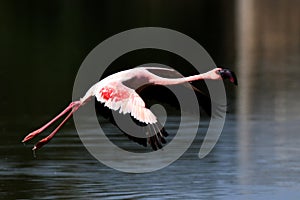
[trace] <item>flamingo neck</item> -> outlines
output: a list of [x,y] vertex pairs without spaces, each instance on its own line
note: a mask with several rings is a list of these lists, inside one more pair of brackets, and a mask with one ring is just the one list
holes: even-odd
[[198,80],[210,79],[210,76],[206,73],[202,73],[204,74],[200,74],[187,77],[179,78],[170,79],[166,78],[162,78],[160,77],[156,79],[151,81],[152,82],[155,84],[160,85],[173,85],[180,84],[188,82],[190,82]]

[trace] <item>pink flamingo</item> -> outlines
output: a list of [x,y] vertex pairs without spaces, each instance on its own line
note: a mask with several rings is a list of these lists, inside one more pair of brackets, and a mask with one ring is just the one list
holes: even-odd
[[[204,73],[187,77],[184,77],[176,71],[168,68],[152,67],[139,67],[119,72],[106,77],[92,86],[80,100],[72,102],[59,114],[45,125],[27,135],[22,141],[24,143],[30,140],[41,133],[53,123],[67,113],[69,113],[58,126],[46,137],[35,144],[32,150],[37,150],[49,142],[63,125],[72,115],[75,112],[90,99],[95,96],[98,101],[104,104],[104,106],[123,114],[129,113],[134,118],[138,121],[144,124],[157,124],[158,122],[156,116],[152,113],[150,109],[146,108],[143,100],[136,91],[137,87],[145,85],[172,85],[195,81],[198,80],[212,80],[229,79],[229,81],[237,85],[237,79],[234,73],[228,69],[216,68]],[[153,136],[149,137],[147,141],[152,147],[155,150],[162,147],[161,143],[166,143],[164,138],[168,135],[164,129],[156,127],[157,133]],[[168,74],[174,74],[178,78],[166,78],[158,76],[156,72]],[[146,143],[139,143],[146,146]]]

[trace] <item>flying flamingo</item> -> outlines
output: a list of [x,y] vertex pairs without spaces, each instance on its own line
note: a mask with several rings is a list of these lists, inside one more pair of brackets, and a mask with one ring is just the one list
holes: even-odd
[[[58,131],[71,116],[75,112],[83,105],[89,101],[94,95],[98,101],[111,110],[118,111],[122,114],[126,114],[128,113],[137,121],[145,125],[149,124],[153,126],[156,133],[146,138],[140,142],[138,139],[131,136],[129,138],[147,147],[147,143],[151,145],[152,149],[155,150],[162,148],[162,144],[166,143],[165,137],[169,134],[160,126],[155,115],[146,107],[144,102],[137,92],[138,86],[157,85],[172,85],[181,84],[198,80],[212,80],[229,79],[229,81],[237,85],[237,79],[234,73],[227,69],[219,68],[215,68],[205,73],[186,77],[183,76],[176,71],[172,69],[156,67],[138,67],[136,68],[130,69],[113,74],[103,79],[92,86],[80,100],[72,102],[59,114],[45,125],[27,135],[22,142],[25,143],[41,133],[53,123],[67,113],[67,115],[59,125],[46,137],[35,144],[32,150],[34,151],[39,149],[50,141]],[[167,74],[174,74],[178,78],[166,78],[156,75],[157,72]]]

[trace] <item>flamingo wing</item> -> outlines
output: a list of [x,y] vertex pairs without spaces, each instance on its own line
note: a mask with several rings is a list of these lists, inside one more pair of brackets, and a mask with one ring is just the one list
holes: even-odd
[[103,87],[97,88],[97,92],[95,95],[98,101],[102,103],[110,109],[115,111],[119,110],[119,113],[124,114],[130,113],[130,115],[139,121],[148,124],[152,124],[157,122],[156,116],[149,109],[145,107],[145,104],[143,100],[133,89],[129,88],[121,83],[117,82],[107,84]]
[[[163,144],[167,143],[164,137],[168,136],[168,135],[164,128],[160,124],[157,120],[156,116],[152,113],[150,109],[146,108],[143,99],[132,89],[118,82],[114,82],[97,88],[98,93],[95,94],[96,100],[100,102],[106,107],[113,111],[115,111],[121,114],[130,114],[138,125],[142,127],[144,137],[135,137],[121,130],[128,138],[146,147],[147,143],[151,146],[153,150],[161,149]],[[117,125],[112,115],[108,115],[113,124]]]

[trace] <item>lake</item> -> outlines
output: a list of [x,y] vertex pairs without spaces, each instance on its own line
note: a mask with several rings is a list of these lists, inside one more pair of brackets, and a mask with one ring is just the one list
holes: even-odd
[[[1,87],[0,104],[1,108],[0,123],[0,199],[7,199],[231,199],[300,199],[300,122],[300,22],[299,1],[287,0],[274,0],[220,1],[190,1],[183,5],[181,0],[175,0],[171,4],[165,1],[150,1],[146,2],[129,1],[118,3],[111,1],[77,1],[72,4],[67,1],[52,2],[3,1],[0,6],[1,38],[0,36],[1,69],[0,73]],[[72,120],[64,126],[52,141],[34,155],[31,150],[33,142],[24,145],[20,142],[26,134],[49,120],[72,100],[72,89],[77,72],[84,59],[93,48],[108,38],[123,31],[139,27],[161,27],[176,30],[192,38],[204,47],[217,65],[227,66],[236,72],[239,80],[239,86],[225,85],[229,108],[222,134],[213,150],[204,159],[199,159],[198,154],[205,134],[208,121],[202,118],[197,135],[189,149],[177,160],[163,169],[148,173],[124,173],[108,167],[93,157],[82,143],[77,133]],[[148,63],[161,63],[178,69],[182,72],[191,75],[195,72],[184,58],[166,51],[148,49],[138,52],[131,52],[113,63],[112,71]],[[117,132],[115,127],[106,121],[102,121],[110,138],[118,144],[135,152],[146,152],[143,148]],[[172,115],[165,127],[172,137],[177,129],[175,125],[179,120],[179,115]],[[199,122],[190,117],[184,123],[185,127],[193,126]],[[115,157],[114,152],[105,152],[106,157]],[[86,126],[86,133],[98,132]]]
[[[1,150],[2,154],[0,171],[1,179],[1,197],[5,199],[44,199],[65,198],[80,199],[84,198],[95,199],[103,198],[108,199],[180,199],[184,198],[197,199],[278,199],[286,198],[291,199],[299,199],[300,163],[298,143],[300,136],[297,131],[300,124],[296,121],[277,122],[267,117],[263,119],[254,117],[250,119],[241,127],[236,115],[228,114],[222,134],[217,144],[211,153],[203,159],[198,159],[198,153],[205,129],[201,127],[193,144],[181,158],[165,168],[154,172],[138,174],[120,172],[110,168],[97,161],[94,157],[89,154],[81,142],[74,128],[67,125],[56,137],[52,142],[37,152],[37,158],[33,157],[30,144],[24,147],[21,143],[21,136],[17,137],[13,134],[6,133],[7,141],[1,141]],[[125,145],[140,147],[120,134],[117,140]],[[170,132],[177,131],[167,124],[166,128]],[[204,120],[203,125],[207,124]]]

